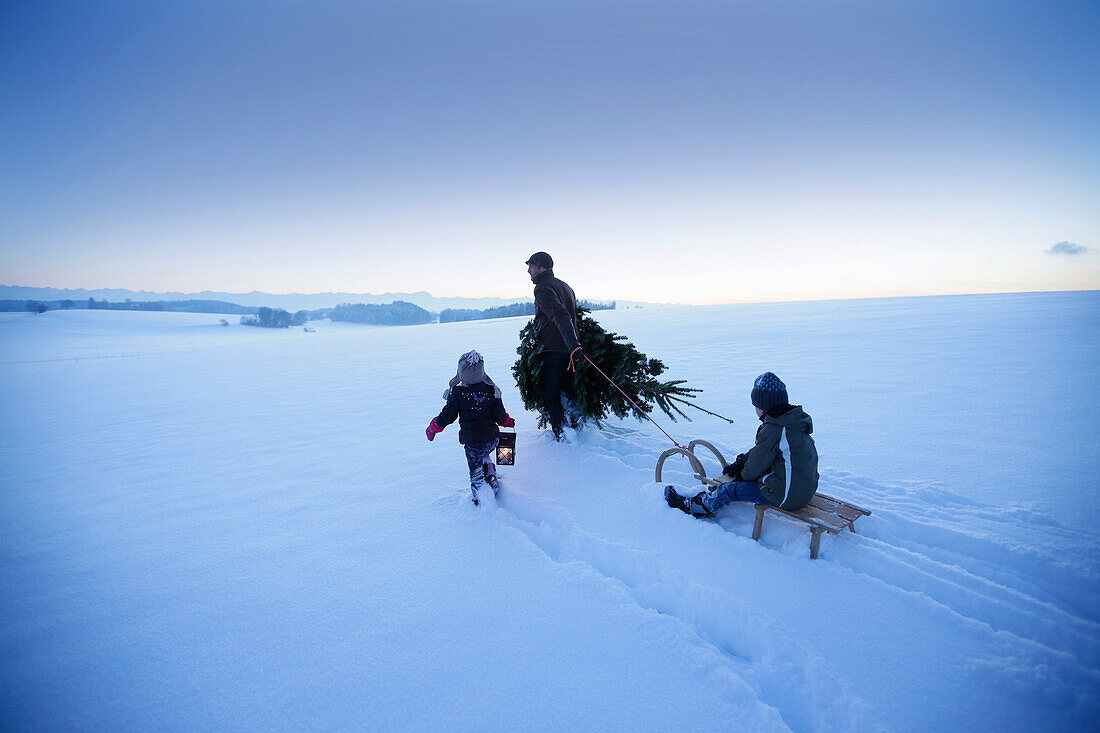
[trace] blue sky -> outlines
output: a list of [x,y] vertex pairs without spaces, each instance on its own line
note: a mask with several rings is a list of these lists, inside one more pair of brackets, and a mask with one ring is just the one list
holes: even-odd
[[0,5],[0,283],[15,285],[190,291],[363,292],[427,290],[438,296],[528,296],[524,261],[536,249],[552,253],[559,273],[585,297],[697,302],[1100,288],[1100,4],[1093,2],[433,2],[222,2],[25,2]]

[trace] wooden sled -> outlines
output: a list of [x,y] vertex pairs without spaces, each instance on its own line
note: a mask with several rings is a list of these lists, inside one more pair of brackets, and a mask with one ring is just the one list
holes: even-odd
[[[810,525],[811,532],[810,559],[817,559],[821,535],[825,532],[838,533],[846,529],[854,532],[853,522],[860,517],[871,514],[870,510],[863,509],[838,499],[817,492],[805,507],[796,511],[790,511],[764,504],[755,504],[756,512],[752,538],[758,541],[761,533],[764,516],[769,509]],[[704,440],[691,440],[686,450],[678,447],[666,450],[658,459],[655,472],[655,481],[663,484],[662,471],[666,460],[673,455],[682,455],[688,459],[696,478],[709,490],[723,481],[708,477],[701,461],[695,454],[695,447],[702,446],[713,452],[719,462],[719,470],[727,464],[720,451],[712,444]]]

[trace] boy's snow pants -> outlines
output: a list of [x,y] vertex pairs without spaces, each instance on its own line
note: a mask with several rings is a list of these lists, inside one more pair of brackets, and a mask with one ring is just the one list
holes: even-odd
[[701,500],[706,509],[712,513],[734,501],[749,502],[772,505],[761,492],[761,485],[754,481],[733,481],[720,484],[712,491],[703,491]]

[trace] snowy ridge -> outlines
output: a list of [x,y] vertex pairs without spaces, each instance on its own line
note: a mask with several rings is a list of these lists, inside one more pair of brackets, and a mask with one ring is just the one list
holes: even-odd
[[[729,457],[751,445],[755,424],[746,400],[752,376],[773,368],[813,416],[822,463],[821,491],[869,508],[852,533],[823,536],[819,560],[810,560],[805,526],[769,515],[760,542],[752,541],[753,508],[735,505],[705,522],[667,508],[652,470],[668,441],[649,425],[630,420],[574,433],[569,444],[550,443],[521,406],[508,372],[523,319],[388,329],[319,322],[315,333],[218,326],[216,316],[67,310],[0,321],[0,397],[12,417],[0,451],[0,579],[9,591],[0,609],[0,726],[7,730],[83,728],[201,730],[248,728],[493,729],[726,730],[1087,729],[1100,713],[1100,539],[1087,520],[1097,508],[1097,456],[1085,441],[1098,400],[1092,381],[1100,356],[1093,338],[1100,319],[1093,294],[944,300],[600,313],[601,319],[704,391],[704,405],[738,420],[732,427],[708,418],[666,424],[678,439],[707,438]],[[428,443],[423,436],[459,354],[477,347],[517,423],[517,464],[500,470],[504,493],[473,508],[454,428]],[[694,489],[685,461],[665,464],[667,482]],[[977,335],[997,333],[996,349]],[[1024,353],[1030,369],[1013,368]]]

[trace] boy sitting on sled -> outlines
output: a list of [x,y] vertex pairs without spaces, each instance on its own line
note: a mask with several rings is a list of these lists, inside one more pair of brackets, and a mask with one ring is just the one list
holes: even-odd
[[473,504],[479,505],[478,491],[483,481],[489,483],[495,495],[499,493],[500,486],[491,457],[499,438],[498,426],[514,427],[514,421],[507,413],[502,403],[500,391],[485,373],[483,358],[477,351],[470,351],[460,357],[457,372],[444,396],[447,402],[437,417],[432,420],[425,432],[429,442],[448,425],[458,419],[460,424],[459,441],[464,447],[468,464]]
[[740,454],[733,463],[722,468],[726,482],[689,498],[679,495],[672,486],[665,487],[665,499],[669,506],[696,516],[709,516],[732,501],[740,501],[766,504],[791,511],[801,509],[810,501],[818,486],[818,456],[812,436],[812,419],[801,407],[790,405],[785,385],[776,375],[767,371],[755,380],[751,393],[751,400],[762,423],[757,432],[755,445],[745,454]]

